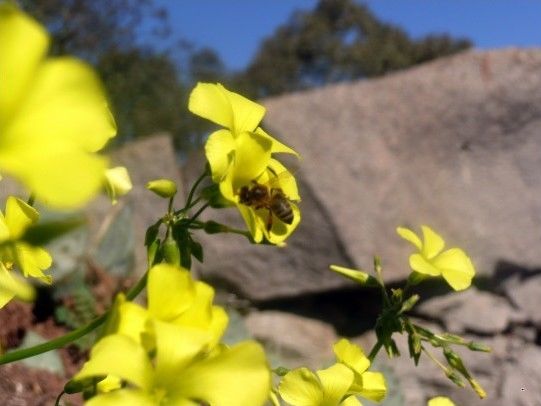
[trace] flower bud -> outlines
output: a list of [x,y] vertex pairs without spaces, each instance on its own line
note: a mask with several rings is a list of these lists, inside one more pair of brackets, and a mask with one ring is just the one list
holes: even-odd
[[207,221],[204,226],[204,231],[208,234],[215,234],[225,232],[227,232],[227,227],[221,224],[211,220],[212,221]]
[[128,193],[132,188],[132,183],[128,172],[126,168],[122,166],[112,168],[105,170],[105,189],[113,204],[117,204],[117,197],[122,196]]
[[158,179],[148,182],[146,186],[147,189],[164,198],[170,198],[174,196],[177,191],[177,187],[175,182],[171,180],[165,179]]
[[162,247],[163,258],[165,259],[165,262],[176,266],[180,266],[181,262],[180,250],[176,241],[170,236],[164,240]]

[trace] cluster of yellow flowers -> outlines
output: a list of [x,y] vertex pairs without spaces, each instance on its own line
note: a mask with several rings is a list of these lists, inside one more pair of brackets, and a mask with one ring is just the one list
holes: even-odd
[[91,382],[94,377],[108,378],[98,385],[99,394],[88,401],[88,405],[109,405],[113,404],[144,405],[262,405],[269,396],[271,381],[269,368],[262,347],[254,341],[247,341],[228,347],[219,343],[229,320],[224,310],[212,304],[214,291],[208,284],[194,281],[188,270],[161,263],[150,270],[148,276],[148,304],[146,308],[118,297],[103,338],[93,347],[89,360],[75,377],[74,381]]
[[285,375],[279,386],[279,392],[282,398],[293,406],[313,405],[324,406],[333,406],[337,405],[348,406],[362,405],[356,397],[361,396],[378,403],[385,398],[387,390],[383,373],[367,371],[371,363],[360,347],[343,338],[332,347],[338,362],[326,369],[318,371],[315,374],[307,368],[301,368],[291,371]]

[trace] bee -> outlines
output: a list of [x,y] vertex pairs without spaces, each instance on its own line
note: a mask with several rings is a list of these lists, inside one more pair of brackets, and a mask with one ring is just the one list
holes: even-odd
[[240,189],[239,198],[239,203],[258,209],[267,209],[269,213],[266,227],[267,231],[271,230],[273,222],[273,216],[275,216],[284,223],[289,225],[293,223],[294,217],[293,209],[290,201],[281,188],[277,187],[271,187],[253,180],[250,186],[244,186]]

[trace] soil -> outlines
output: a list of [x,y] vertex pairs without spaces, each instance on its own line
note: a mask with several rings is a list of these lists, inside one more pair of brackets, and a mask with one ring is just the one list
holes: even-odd
[[[72,344],[59,350],[65,372],[64,376],[48,371],[29,367],[19,362],[0,366],[0,406],[54,406],[57,397],[62,391],[65,384],[81,367],[88,357],[88,351],[84,351]],[[66,326],[58,324],[54,318],[54,308],[60,304],[54,302],[51,298],[50,292],[44,291],[39,294],[36,302],[32,304],[18,302],[13,300],[0,310],[0,354],[5,351],[16,348],[20,345],[28,331],[33,331],[46,339],[51,339],[66,334],[69,330]],[[96,312],[101,313],[106,309],[117,291],[125,288],[127,280],[120,281],[89,263],[86,281],[96,299]],[[72,395],[63,395],[60,402],[61,406],[77,406],[83,404],[82,396],[78,394]],[[63,301],[64,305],[68,304],[71,299],[68,295]]]

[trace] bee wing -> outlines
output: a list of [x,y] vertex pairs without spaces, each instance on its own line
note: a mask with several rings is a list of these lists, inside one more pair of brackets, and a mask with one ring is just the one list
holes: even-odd
[[269,172],[268,177],[266,184],[269,188],[278,188],[282,190],[288,199],[296,201],[300,199],[298,193],[297,185],[295,178],[292,173],[283,167],[281,167],[282,171],[278,172],[273,168],[269,168],[268,171]]

